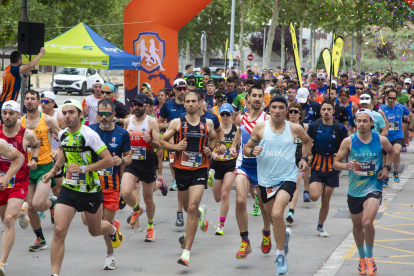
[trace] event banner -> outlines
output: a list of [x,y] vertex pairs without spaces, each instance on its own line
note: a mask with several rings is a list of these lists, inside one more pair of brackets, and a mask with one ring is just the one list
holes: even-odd
[[330,77],[331,69],[331,63],[332,65],[331,58],[331,54],[329,49],[328,48],[324,48],[322,51],[322,56],[326,71]]
[[302,82],[301,71],[299,55],[295,29],[294,28],[292,22],[290,22],[290,30],[292,42],[293,51],[294,55],[293,54],[294,59],[294,63],[296,71],[298,77],[298,81],[301,88],[302,88]]
[[344,42],[343,37],[339,36],[335,39],[333,46],[332,57],[332,61],[333,67],[334,77],[337,77],[338,75],[339,66],[341,58],[341,56],[343,48],[343,44]]

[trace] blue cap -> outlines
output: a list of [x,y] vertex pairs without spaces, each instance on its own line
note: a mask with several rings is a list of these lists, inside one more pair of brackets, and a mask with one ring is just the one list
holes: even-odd
[[224,112],[233,113],[233,108],[231,104],[226,103],[222,105],[221,105],[220,109],[220,113]]
[[115,86],[113,84],[109,83],[104,83],[102,87],[102,90],[111,90],[109,91],[114,92],[115,90]]

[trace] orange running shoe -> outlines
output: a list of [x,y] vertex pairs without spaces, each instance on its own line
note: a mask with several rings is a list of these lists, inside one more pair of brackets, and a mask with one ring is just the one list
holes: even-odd
[[153,242],[155,241],[155,237],[154,236],[155,232],[154,228],[150,228],[152,229],[147,229],[147,235],[145,239],[145,242]]
[[361,258],[359,259],[359,263],[358,270],[360,275],[366,275],[367,271],[367,265],[366,260],[365,258]]
[[122,244],[123,240],[123,236],[120,230],[121,225],[119,220],[114,219],[112,222],[112,224],[116,229],[116,231],[114,235],[110,235],[110,237],[113,248],[117,248]]
[[139,225],[139,218],[143,213],[144,211],[142,206],[140,206],[140,208],[139,212],[133,212],[132,217],[129,223],[129,228],[134,229],[136,229]]
[[377,271],[377,267],[376,265],[373,257],[369,257],[371,258],[367,258],[367,264],[368,274],[369,276],[373,276],[376,275]]
[[239,259],[244,259],[248,257],[246,256],[252,252],[252,250],[250,246],[250,239],[247,243],[245,240],[242,240],[240,248],[236,255],[236,258]]
[[261,250],[263,254],[268,254],[271,250],[272,245],[271,241],[271,237],[270,234],[266,236],[265,234],[264,236],[264,229],[262,229],[263,240],[261,244]]

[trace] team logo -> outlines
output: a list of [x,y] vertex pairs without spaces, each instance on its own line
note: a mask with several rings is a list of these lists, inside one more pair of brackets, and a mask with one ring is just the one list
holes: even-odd
[[112,137],[112,142],[115,143],[116,142],[116,138],[114,137]]
[[204,130],[204,124],[200,124],[200,129],[203,130]]
[[165,41],[159,37],[158,33],[154,32],[144,32],[139,34],[137,38],[133,42],[133,54],[141,57],[141,67],[143,71],[149,74],[153,73],[157,70],[163,71],[165,70],[162,66],[165,56]]

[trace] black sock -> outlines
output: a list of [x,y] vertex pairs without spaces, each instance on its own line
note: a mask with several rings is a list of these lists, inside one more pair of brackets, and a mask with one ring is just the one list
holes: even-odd
[[263,229],[263,235],[268,236],[270,235],[270,230],[267,231]]
[[290,207],[289,212],[292,212],[294,215],[294,209],[291,209]]
[[50,208],[51,209],[53,209],[55,207],[56,203],[56,201],[55,200],[51,200],[51,199],[49,200],[53,203],[52,204]]
[[309,194],[309,191],[304,191],[304,194],[307,193]]
[[249,242],[248,237],[248,231],[244,232],[240,232],[240,235],[242,239],[243,240],[247,242]]
[[317,228],[323,228],[323,224],[319,224],[318,222]]
[[37,238],[39,238],[43,240],[45,240],[44,236],[43,235],[42,228],[37,229],[39,230],[34,230],[35,235],[36,233]]
[[135,203],[137,204],[133,207],[133,211],[135,212],[139,212],[140,211],[140,207],[138,203]]

